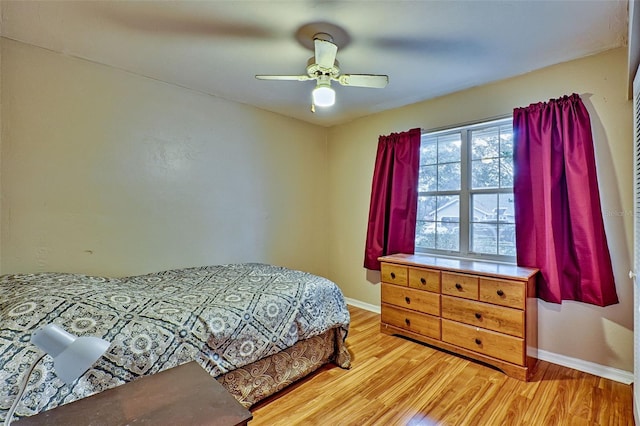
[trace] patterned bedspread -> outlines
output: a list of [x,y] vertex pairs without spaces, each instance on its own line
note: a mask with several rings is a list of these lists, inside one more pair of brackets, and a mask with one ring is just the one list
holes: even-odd
[[31,415],[124,383],[142,375],[152,374],[195,359],[215,377],[283,350],[302,340],[319,335],[333,328],[339,329],[342,344],[347,335],[350,317],[342,294],[336,285],[327,279],[307,273],[265,264],[233,264],[182,269],[125,278],[110,278],[58,273],[8,275],[0,276],[0,420],[4,420],[26,372],[40,354],[39,349],[29,342],[31,332],[52,321],[73,334],[99,336],[112,343],[109,350],[93,367],[72,385],[66,385],[53,374],[53,362],[48,356],[38,363],[16,413],[20,416]]

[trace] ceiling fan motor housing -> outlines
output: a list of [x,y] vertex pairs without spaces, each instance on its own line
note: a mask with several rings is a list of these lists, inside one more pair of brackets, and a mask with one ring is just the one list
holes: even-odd
[[336,59],[334,62],[334,66],[330,68],[323,67],[320,65],[315,63],[315,59],[316,58],[312,57],[308,59],[308,64],[306,69],[307,73],[310,77],[316,77],[322,75],[328,75],[334,78],[339,76],[340,72],[339,63]]
[[326,41],[333,43],[334,43],[334,39],[333,38],[330,34],[322,32],[318,32],[320,33],[316,33],[313,37],[313,40],[317,40],[315,39]]

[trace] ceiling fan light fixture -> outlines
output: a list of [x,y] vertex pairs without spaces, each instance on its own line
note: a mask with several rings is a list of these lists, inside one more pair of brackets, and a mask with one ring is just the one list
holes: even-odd
[[321,82],[320,81],[314,90],[313,90],[312,94],[313,100],[313,104],[320,107],[324,107],[333,106],[335,103],[335,91],[329,86],[331,85]]

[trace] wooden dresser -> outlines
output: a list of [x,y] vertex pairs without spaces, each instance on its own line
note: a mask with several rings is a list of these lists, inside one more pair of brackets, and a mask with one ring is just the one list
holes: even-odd
[[538,270],[494,262],[465,260],[426,255],[397,254],[381,257],[381,329],[383,333],[404,336],[492,365],[512,377],[526,381],[532,375],[537,359],[537,304],[535,282]]

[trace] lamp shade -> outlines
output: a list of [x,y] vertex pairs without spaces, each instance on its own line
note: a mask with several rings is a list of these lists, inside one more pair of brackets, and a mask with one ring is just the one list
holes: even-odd
[[322,107],[331,106],[335,104],[335,91],[331,88],[329,84],[319,82],[315,89],[314,89],[312,93],[313,101],[314,105]]
[[71,384],[92,366],[106,351],[109,347],[110,343],[100,338],[88,336],[77,337],[54,324],[49,324],[42,328],[35,331],[31,337],[31,342],[47,353],[53,358],[56,375],[62,379],[66,384]]

